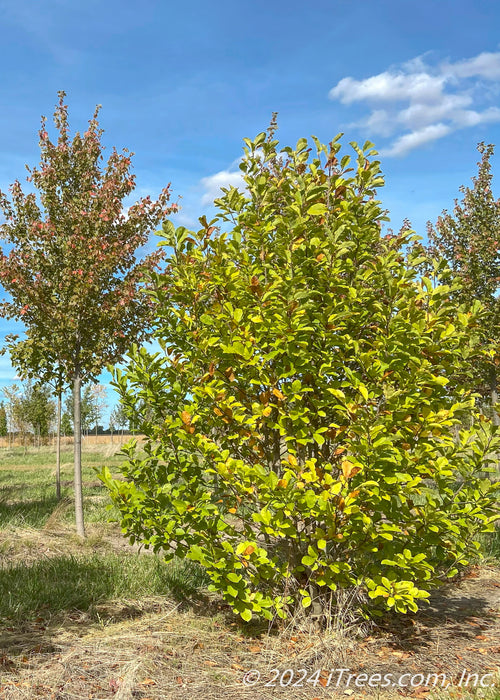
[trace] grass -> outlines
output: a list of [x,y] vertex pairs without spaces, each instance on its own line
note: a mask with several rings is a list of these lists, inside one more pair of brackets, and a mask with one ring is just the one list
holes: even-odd
[[[0,529],[24,527],[31,528],[43,528],[58,505],[55,495],[55,456],[52,448],[43,447],[39,450],[33,449],[25,455],[22,448],[12,449],[4,449],[1,455],[0,484]],[[104,463],[112,469],[117,467],[121,459],[112,446],[92,445],[85,445],[82,454],[82,477],[84,484],[85,519],[90,523],[105,522],[112,515],[105,509],[108,503],[103,489],[97,481],[94,469],[99,467]],[[61,452],[61,478],[63,499],[72,498],[73,466],[73,452],[67,449]],[[64,508],[62,514],[64,520],[68,525],[72,523],[73,516],[71,508]],[[116,451],[120,447],[115,445]]]
[[500,527],[496,527],[495,531],[493,533],[484,535],[480,540],[482,545],[483,551],[484,556],[487,561],[491,560],[492,561],[498,563],[500,562]]
[[[319,685],[293,688],[265,687],[264,683],[272,679],[271,669],[356,668],[362,657],[365,669],[378,672],[380,663],[393,663],[394,672],[410,670],[411,666],[401,668],[401,656],[407,657],[405,642],[389,635],[362,639],[334,633],[322,634],[312,630],[297,631],[291,625],[272,635],[264,625],[242,625],[218,598],[207,593],[205,572],[194,562],[175,560],[167,563],[159,556],[138,551],[123,538],[105,489],[97,481],[94,469],[105,465],[115,472],[122,458],[116,452],[120,445],[94,444],[91,438],[82,446],[85,513],[88,537],[83,541],[75,536],[72,491],[72,449],[62,451],[62,501],[55,500],[55,456],[52,448],[30,449],[25,456],[23,449],[0,448],[0,696],[3,700],[45,697],[72,698],[150,698],[204,700],[288,698],[295,700],[332,698],[332,690]],[[450,640],[441,643],[445,622],[434,627],[429,623],[422,634],[429,645],[438,628],[436,648],[426,645],[415,670],[434,652],[437,660],[450,651]],[[451,698],[500,700],[499,687],[483,691],[431,693],[440,700]],[[482,629],[464,625],[456,637],[466,650],[475,639],[478,647],[491,645]],[[500,530],[484,539],[486,562],[496,564],[500,558]],[[258,668],[263,680],[257,687],[242,685],[243,673]],[[371,696],[388,697],[376,688]]]
[[105,464],[111,469],[116,468],[123,458],[116,453],[120,446],[96,445],[89,442],[82,451],[85,516],[89,537],[82,544],[74,534],[74,516],[72,494],[72,451],[66,449],[61,456],[62,499],[58,501],[55,495],[54,453],[51,448],[33,449],[25,455],[23,448],[3,450],[0,473],[0,618],[18,621],[33,618],[40,614],[55,615],[73,610],[90,611],[105,601],[167,595],[178,600],[195,594],[207,581],[204,571],[197,565],[188,561],[174,561],[167,564],[162,557],[153,555],[137,556],[137,552],[128,546],[114,521],[117,513],[111,505],[105,489],[96,478],[95,470]]
[[34,619],[42,613],[48,615],[72,611],[90,611],[91,615],[97,605],[113,600],[136,600],[146,596],[161,596],[170,595],[177,598],[194,594],[207,582],[202,569],[188,561],[176,561],[168,564],[158,557],[148,556],[91,553],[82,555],[66,555],[42,559],[27,566],[23,564],[2,567],[0,581],[0,618],[18,622]]
[[61,458],[62,499],[58,501],[55,494],[54,452],[52,448],[33,449],[25,455],[23,448],[3,450],[0,473],[0,618],[20,621],[35,617],[41,613],[53,615],[73,610],[88,611],[109,600],[164,596],[180,599],[193,595],[208,582],[203,570],[197,565],[188,561],[165,562],[162,557],[153,555],[138,556],[136,551],[129,547],[113,521],[117,513],[111,505],[106,490],[96,478],[95,470],[106,464],[112,471],[121,461],[118,445],[93,444],[90,439],[83,447],[82,456],[85,514],[89,537],[82,544],[74,534],[74,517],[72,493],[72,449],[63,450]]

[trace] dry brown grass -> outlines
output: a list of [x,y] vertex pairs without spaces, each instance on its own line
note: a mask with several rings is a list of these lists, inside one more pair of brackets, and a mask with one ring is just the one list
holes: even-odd
[[[90,433],[82,438],[82,449],[89,448],[93,445],[109,445],[117,448],[129,440],[133,437],[140,442],[145,438],[140,435],[133,436],[129,435],[122,435],[118,433],[113,435],[113,439],[108,435],[97,435]],[[0,437],[0,448],[23,448],[25,445],[25,440],[16,438],[12,440],[4,437]],[[73,445],[73,436],[61,437],[61,445],[64,449]],[[51,437],[43,440],[42,447],[51,447],[55,450],[55,438]],[[26,445],[30,450],[38,448],[37,441],[32,438],[26,440]]]
[[[299,668],[316,660],[317,635],[281,636],[275,637],[256,627],[248,629],[228,617],[224,609],[214,601],[208,599],[186,610],[163,599],[102,606],[102,626],[91,623],[84,615],[44,629],[42,623],[10,638],[9,647],[16,650],[16,656],[4,656],[0,697],[4,699],[45,697],[68,698],[170,698],[263,700],[277,696],[305,700],[314,697],[329,697],[329,692],[321,686],[289,689],[265,687],[265,682],[272,680],[271,668]],[[253,687],[246,687],[243,682],[244,673],[253,668],[262,670],[263,682]],[[335,658],[330,649],[329,654],[332,663]]]
[[[498,669],[500,659],[499,570],[494,568],[476,571],[457,587],[446,589],[435,596],[431,608],[415,616],[387,620],[367,634],[328,632],[298,631],[291,626],[270,633],[266,626],[239,623],[216,597],[205,596],[188,604],[180,604],[166,598],[153,598],[130,601],[112,601],[97,607],[92,618],[86,612],[76,612],[47,620],[41,617],[36,621],[17,628],[4,629],[0,644],[0,699],[52,698],[63,700],[127,698],[178,700],[269,700],[274,697],[289,700],[310,700],[351,694],[352,688],[325,687],[331,669],[345,668],[358,673],[392,673],[396,678],[405,673],[446,673],[457,678],[462,668],[483,673]],[[300,677],[300,669],[306,669],[309,676],[315,669],[323,669],[317,686],[305,683],[300,687],[284,687],[272,682],[274,668],[282,671],[293,668],[295,681]],[[382,690],[365,688],[356,690],[356,696],[397,697],[401,695],[424,698],[432,688]],[[252,668],[261,673],[260,682],[250,687],[244,686],[243,677]],[[461,697],[465,690],[453,687],[453,697]]]

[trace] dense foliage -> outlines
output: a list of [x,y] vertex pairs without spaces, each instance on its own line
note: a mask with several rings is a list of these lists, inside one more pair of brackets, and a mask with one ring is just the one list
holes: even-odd
[[[490,160],[494,152],[493,146],[480,143],[478,149],[481,155],[477,175],[473,180],[473,187],[460,187],[462,202],[455,201],[453,212],[444,211],[434,226],[428,225],[432,256],[440,256],[446,260],[460,284],[453,294],[457,303],[464,302],[470,305],[478,299],[485,308],[481,324],[482,340],[486,350],[483,360],[476,365],[477,388],[484,395],[489,392],[492,405],[497,402],[498,365],[500,361],[498,346],[500,338],[500,298],[498,292],[500,288],[500,200],[494,197],[492,189],[492,176]],[[493,410],[493,417],[496,424],[500,424],[497,412]]]
[[243,617],[285,615],[299,604],[319,614],[336,589],[357,587],[377,603],[402,612],[415,609],[430,587],[455,574],[477,548],[476,533],[491,528],[499,489],[481,474],[497,444],[488,424],[480,421],[454,438],[453,429],[466,411],[475,414],[474,399],[465,382],[467,365],[477,357],[478,305],[466,312],[452,305],[449,286],[418,278],[418,260],[402,251],[412,234],[381,236],[383,213],[374,193],[382,183],[378,162],[356,146],[354,169],[347,154],[340,159],[338,138],[326,147],[317,142],[314,157],[305,139],[279,152],[272,132],[247,143],[241,167],[247,190],[228,189],[217,203],[218,217],[194,232],[164,224],[162,244],[173,248],[165,274],[155,275],[156,337],[164,352],[152,353],[136,346],[125,373],[117,371],[115,381],[123,401],[147,437],[143,454],[131,443],[122,469],[127,481],[113,480],[106,470],[101,475],[122,515],[122,527],[131,539],[201,563],[231,606]]

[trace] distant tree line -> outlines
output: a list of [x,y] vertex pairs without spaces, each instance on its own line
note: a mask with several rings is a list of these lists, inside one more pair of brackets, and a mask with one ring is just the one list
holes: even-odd
[[[14,384],[3,389],[4,398],[0,403],[0,437],[22,440],[25,444],[32,443],[39,446],[55,433],[56,403],[51,385],[28,380]],[[115,407],[110,414],[107,429],[105,429],[106,387],[101,384],[87,384],[82,393],[81,427],[83,436],[92,431],[99,433],[108,432],[112,435],[116,432],[124,433],[130,429],[129,419],[122,406]],[[72,397],[70,393],[65,399],[61,420],[61,436],[73,436],[74,429],[72,415]]]

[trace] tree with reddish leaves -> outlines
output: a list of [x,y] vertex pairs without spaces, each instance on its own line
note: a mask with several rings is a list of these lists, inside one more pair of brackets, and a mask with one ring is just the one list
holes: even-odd
[[155,202],[146,196],[125,211],[123,202],[135,188],[135,177],[131,172],[131,154],[126,148],[120,153],[114,149],[105,163],[97,107],[86,131],[70,138],[67,106],[64,92],[60,92],[54,116],[58,139],[51,141],[43,116],[40,131],[41,162],[38,167],[28,169],[28,181],[35,192],[25,193],[18,180],[10,187],[11,197],[0,191],[0,207],[6,221],[0,226],[0,236],[11,248],[0,254],[0,281],[11,298],[2,304],[0,311],[5,317],[20,320],[25,324],[27,337],[38,351],[18,352],[16,357],[39,365],[46,377],[48,363],[55,374],[61,373],[66,384],[73,386],[74,434],[75,505],[77,534],[85,536],[81,475],[81,446],[80,407],[82,382],[94,380],[105,366],[119,362],[133,342],[140,342],[147,336],[151,310],[149,298],[145,292],[144,274],[159,265],[160,253],[156,252],[139,261],[135,253],[147,243],[149,234],[177,205],[169,205],[169,187],[164,188]]
[[[477,148],[481,155],[477,176],[473,178],[473,187],[459,187],[463,197],[461,204],[456,199],[453,215],[445,210],[434,225],[428,223],[428,232],[432,253],[443,257],[449,264],[460,284],[459,290],[454,293],[458,301],[472,305],[475,300],[479,300],[485,308],[482,326],[484,343],[489,345],[490,362],[475,366],[479,391],[484,395],[489,394],[492,407],[498,402],[498,366],[500,362],[500,352],[498,348],[500,337],[500,224],[500,199],[495,198],[492,191],[492,177],[490,160],[494,152],[494,146],[480,143]],[[492,410],[494,425],[500,425],[500,419],[497,412]]]

